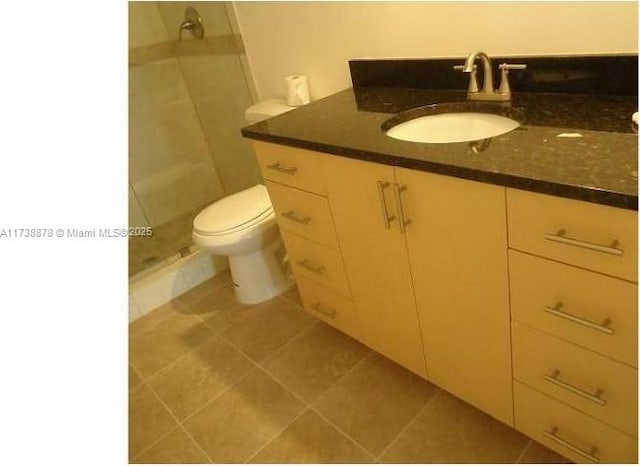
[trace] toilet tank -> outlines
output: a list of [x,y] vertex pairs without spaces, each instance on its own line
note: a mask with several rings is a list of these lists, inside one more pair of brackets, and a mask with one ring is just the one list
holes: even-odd
[[259,122],[294,109],[295,107],[286,105],[286,104],[283,100],[275,99],[260,101],[245,110],[245,118],[247,123],[251,124]]

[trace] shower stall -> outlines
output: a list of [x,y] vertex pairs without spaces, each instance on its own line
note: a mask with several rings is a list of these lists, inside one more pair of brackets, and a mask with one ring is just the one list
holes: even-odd
[[[188,253],[192,247],[191,231],[193,219],[202,208],[220,198],[260,183],[259,169],[250,145],[240,136],[240,129],[244,124],[244,111],[255,99],[255,92],[249,76],[242,40],[229,2],[129,2],[129,226],[134,227],[151,227],[152,236],[129,237],[129,276],[133,277],[166,264],[175,258]],[[201,18],[204,34],[200,39],[188,22],[191,17],[184,12],[190,7],[196,9]]]

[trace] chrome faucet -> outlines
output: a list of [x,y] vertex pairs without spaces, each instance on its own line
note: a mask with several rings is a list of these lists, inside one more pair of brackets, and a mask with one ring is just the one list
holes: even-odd
[[[484,69],[484,78],[482,94],[490,95],[494,94],[493,86],[492,65],[490,57],[486,53],[479,51],[475,51],[468,56],[463,67],[462,71],[466,73],[472,73],[476,58],[480,58],[482,61]],[[488,100],[494,100],[493,98]]]
[[[508,80],[508,70],[525,69],[527,65],[521,64],[512,64],[504,63],[499,66],[501,72],[501,82],[497,93],[493,87],[493,80],[492,63],[490,57],[485,53],[481,51],[475,51],[466,58],[464,65],[458,65],[454,66],[454,70],[459,70],[470,74],[470,81],[467,96],[468,100],[501,101],[509,101],[511,98],[511,92]],[[481,59],[484,69],[484,79],[482,92],[478,90],[475,62],[477,58]]]

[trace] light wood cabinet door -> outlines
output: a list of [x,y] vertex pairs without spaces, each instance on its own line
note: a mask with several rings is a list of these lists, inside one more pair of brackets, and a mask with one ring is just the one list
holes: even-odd
[[[398,229],[397,213],[393,196],[394,172],[392,167],[338,157],[327,157],[322,160],[327,192],[342,253],[365,342],[371,347],[419,375],[427,377],[404,237]],[[396,217],[385,226],[383,203],[378,195],[382,196],[390,217]]]
[[396,179],[400,187],[407,186],[401,195],[406,221],[410,221],[406,228],[406,238],[423,338],[427,368],[430,379],[443,388],[506,423],[513,425],[512,400],[512,379],[510,353],[510,324],[508,292],[507,245],[505,197],[504,188],[440,175],[396,168]]

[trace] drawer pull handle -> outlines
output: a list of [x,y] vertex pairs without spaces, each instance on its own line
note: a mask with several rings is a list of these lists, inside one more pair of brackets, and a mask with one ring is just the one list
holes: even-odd
[[405,186],[401,186],[396,183],[394,186],[394,190],[397,210],[399,218],[399,226],[400,232],[404,234],[406,230],[406,226],[410,224],[412,220],[405,220],[404,210],[401,197],[401,193],[408,188]]
[[293,210],[289,210],[289,211],[282,213],[281,215],[286,218],[290,220],[303,225],[307,225],[311,221],[311,217],[307,216],[303,217],[298,217]]
[[560,370],[555,370],[551,375],[547,374],[544,377],[545,380],[573,393],[583,397],[594,403],[604,407],[607,401],[601,398],[603,391],[602,389],[597,389],[595,393],[590,393],[586,391],[561,380],[559,379],[560,374]]
[[553,315],[570,321],[603,333],[609,335],[614,335],[614,329],[608,326],[611,324],[611,320],[607,318],[602,324],[598,324],[589,320],[582,318],[560,310],[563,304],[560,302],[554,307],[545,306],[543,310]]
[[390,229],[390,222],[397,218],[394,216],[389,216],[387,207],[384,195],[384,190],[389,186],[389,182],[377,181],[378,195],[384,223],[386,229]]
[[278,161],[277,163],[269,165],[267,165],[267,168],[284,174],[293,175],[298,171],[298,168],[294,166],[290,167],[282,166]]
[[589,452],[577,447],[565,440],[557,436],[558,428],[554,427],[549,431],[543,431],[544,436],[579,455],[584,457],[590,461],[594,463],[598,463],[601,461],[595,456],[594,456],[597,451],[597,447],[592,447]]
[[334,319],[337,314],[337,312],[335,309],[326,307],[321,303],[319,302],[311,306],[311,309],[329,318]]
[[623,256],[623,250],[618,248],[619,242],[615,239],[610,246],[605,246],[598,244],[571,238],[566,236],[566,229],[562,229],[555,233],[545,233],[545,239],[547,240],[569,245],[583,248],[600,252],[612,255]]
[[295,262],[297,263],[296,264],[313,273],[319,275],[321,275],[325,269],[325,267],[321,265],[320,266],[316,266],[312,265],[308,259],[304,259],[300,261]]

